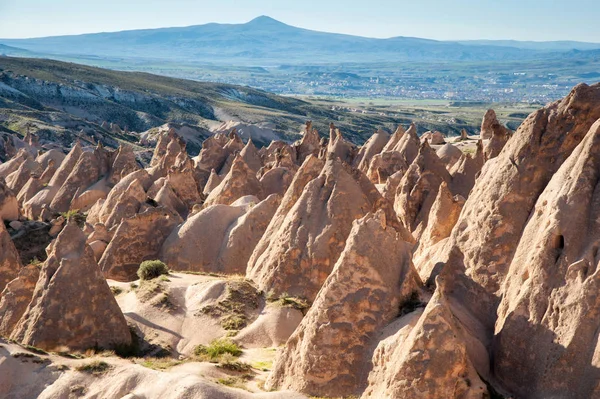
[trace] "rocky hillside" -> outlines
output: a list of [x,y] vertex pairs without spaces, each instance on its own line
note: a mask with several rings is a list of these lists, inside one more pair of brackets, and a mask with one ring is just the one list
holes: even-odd
[[276,140],[259,150],[251,140],[245,143],[235,130],[210,136],[194,158],[175,128],[157,132],[152,157],[143,169],[128,144],[114,150],[77,141],[67,154],[42,146],[34,134],[3,142],[8,161],[0,164],[0,336],[0,396],[52,398],[271,398],[341,397],[384,398],[600,398],[598,354],[600,319],[598,255],[600,156],[600,85],[580,84],[564,98],[532,113],[514,133],[500,124],[493,110],[483,115],[480,137],[464,134],[449,141],[436,131],[418,137],[415,125],[398,127],[392,135],[379,130],[360,147],[349,141],[339,127],[331,123],[328,138],[321,138],[311,122],[306,122],[301,139],[292,144]]

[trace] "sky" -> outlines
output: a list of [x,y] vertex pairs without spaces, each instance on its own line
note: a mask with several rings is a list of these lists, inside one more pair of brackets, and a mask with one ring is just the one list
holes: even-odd
[[600,43],[600,0],[409,0],[379,0],[375,1],[335,0],[195,0],[0,0],[0,38],[20,38],[115,31],[148,28],[197,25],[211,22],[228,23],[243,23],[261,15],[267,15],[290,25],[321,31],[343,33],[371,37],[413,36],[440,40],[505,39],[545,41],[556,40],[574,40]]

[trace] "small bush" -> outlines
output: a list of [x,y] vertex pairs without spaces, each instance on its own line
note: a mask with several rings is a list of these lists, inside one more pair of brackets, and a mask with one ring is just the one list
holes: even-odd
[[250,364],[240,361],[234,356],[230,354],[223,354],[221,358],[217,367],[231,371],[238,372],[247,372],[253,368]]
[[114,296],[117,296],[123,292],[123,290],[119,287],[115,286],[111,286],[110,288]]
[[194,349],[194,354],[199,357],[208,359],[210,361],[218,361],[223,355],[228,354],[234,357],[238,357],[242,354],[242,350],[237,344],[230,340],[225,338],[217,339],[211,342],[208,346],[203,345],[199,345]]
[[162,275],[167,275],[169,272],[168,268],[166,264],[159,260],[152,260],[150,261],[145,261],[141,263],[139,268],[137,272],[138,277],[142,280],[150,280],[158,277]]
[[82,372],[95,375],[101,374],[107,372],[111,367],[109,364],[103,361],[93,361],[93,362],[77,367],[76,370]]

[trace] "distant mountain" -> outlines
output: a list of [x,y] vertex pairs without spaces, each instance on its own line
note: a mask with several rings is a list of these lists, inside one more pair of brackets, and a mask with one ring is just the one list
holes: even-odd
[[314,65],[355,62],[449,61],[476,61],[517,60],[539,58],[544,51],[556,51],[560,46],[566,51],[581,47],[555,44],[533,48],[531,44],[508,41],[504,42],[447,42],[408,37],[397,37],[386,39],[379,39],[315,31],[294,27],[265,16],[261,16],[245,24],[219,24],[215,23],[186,27],[166,28],[27,39],[0,39],[0,43],[40,53],[73,57],[115,57],[163,60],[184,62],[217,63],[233,65],[258,65],[265,66],[285,64],[310,64]]
[[459,41],[458,43],[470,46],[474,45],[493,46],[508,47],[540,51],[566,51],[577,50],[581,51],[590,50],[595,50],[600,49],[600,43],[595,43],[571,41],[527,41],[505,40],[469,40],[467,41]]
[[0,56],[4,55],[5,56],[12,56],[29,57],[33,57],[35,54],[30,51],[20,48],[0,44]]

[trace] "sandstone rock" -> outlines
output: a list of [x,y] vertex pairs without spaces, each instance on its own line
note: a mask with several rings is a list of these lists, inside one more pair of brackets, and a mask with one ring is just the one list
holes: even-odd
[[449,171],[452,177],[452,191],[463,196],[464,198],[468,198],[471,191],[475,184],[476,179],[482,168],[485,161],[484,159],[482,142],[480,139],[476,145],[476,152],[473,154],[463,154],[460,158]]
[[491,139],[493,135],[494,127],[501,126],[498,121],[495,111],[493,109],[489,109],[483,117],[480,132],[480,138],[486,140]]
[[444,145],[436,151],[436,155],[446,164],[446,167],[449,171],[453,167],[456,162],[460,159],[463,154],[461,150],[449,143]]
[[420,140],[421,140],[422,143],[426,141],[430,143],[428,144],[435,145],[442,145],[446,143],[444,136],[441,132],[437,131],[433,131],[435,132],[428,132],[424,133]]
[[238,203],[231,206],[219,205],[211,206],[193,216],[181,226],[172,232],[163,245],[160,257],[172,270],[213,272],[233,274],[246,272],[246,266],[254,248],[262,236],[279,204],[280,198],[276,195],[272,195],[263,201],[253,205],[246,205]]
[[263,194],[266,196],[273,194],[277,194],[283,196],[286,191],[290,185],[293,179],[295,172],[287,168],[283,167],[276,167],[269,170],[260,178],[260,182],[263,189]]
[[114,155],[114,160],[111,164],[107,179],[108,183],[111,187],[115,185],[124,177],[140,169],[137,163],[132,147],[128,145],[121,145]]
[[489,140],[484,147],[484,156],[486,161],[493,158],[497,157],[500,152],[510,137],[512,132],[500,124],[496,118],[496,114],[490,115],[486,114],[481,125],[482,133],[485,126],[485,133],[486,137],[489,136]]
[[399,218],[407,229],[411,231],[416,239],[418,240],[427,225],[430,211],[434,202],[441,183],[443,182],[450,183],[451,178],[443,163],[426,141],[421,146],[419,153],[403,177],[398,187],[394,207]]
[[215,169],[212,169],[210,175],[210,176],[204,188],[203,195],[208,196],[212,190],[216,188],[222,181],[221,177],[216,173]]
[[159,252],[164,242],[178,224],[182,223],[182,219],[176,214],[164,208],[149,208],[129,218],[122,219],[100,260],[99,265],[106,277],[120,281],[132,281],[138,278],[136,274],[141,261],[159,259]]
[[367,174],[368,178],[375,184],[384,184],[390,176],[400,171],[402,176],[405,173],[409,166],[406,161],[406,157],[401,153],[397,151],[390,151],[388,152],[383,152],[374,156],[371,161]]
[[[410,165],[416,157],[418,153],[420,145],[420,140],[417,134],[416,126],[413,122],[405,133],[391,150],[398,152],[403,155],[405,159],[407,164]],[[386,150],[384,147],[384,151]]]
[[215,272],[238,274],[245,274],[248,262],[253,251],[269,224],[281,201],[281,197],[276,194],[272,194],[264,200],[252,207],[247,213],[242,216],[230,227],[226,233],[217,259]]
[[[422,280],[426,281],[430,278],[432,270],[430,269],[432,265],[420,258],[429,259],[429,252],[433,249],[436,244],[450,236],[451,232],[457,221],[466,199],[459,195],[453,196],[448,187],[447,182],[442,182],[440,186],[435,200],[429,213],[427,226],[421,236],[413,259]],[[421,265],[425,266],[422,269]]]
[[253,279],[258,277],[260,261],[262,262],[261,258],[269,248],[273,239],[284,221],[288,213],[301,195],[306,185],[319,175],[324,165],[323,161],[314,156],[308,156],[294,177],[279,206],[261,239],[258,242],[248,263],[248,269],[247,273],[249,278]]
[[262,189],[260,182],[256,177],[255,172],[251,170],[239,155],[235,160],[230,171],[223,180],[208,196],[205,202],[205,206],[220,204],[229,205],[237,199],[245,195],[254,195],[259,198],[263,198]]
[[194,160],[197,167],[206,170],[214,170],[218,173],[222,167],[227,158],[228,154],[215,136],[211,136],[203,142],[201,151],[198,156]]
[[312,122],[307,120],[305,127],[302,138],[298,142],[294,143],[295,150],[297,155],[296,159],[301,165],[306,159],[309,155],[318,156],[319,151],[320,147],[320,137],[316,129],[312,129]]
[[191,168],[171,168],[168,173],[166,181],[181,201],[189,208],[190,208],[196,203],[200,202],[201,198],[200,194],[198,191],[193,172]]
[[133,216],[139,211],[141,204],[145,202],[146,198],[146,194],[141,183],[136,178],[119,197],[114,207],[104,220],[101,220],[109,230],[120,224],[122,219]]
[[244,161],[245,161],[249,168],[257,172],[262,168],[262,161],[257,149],[250,138],[247,143],[241,151],[240,155]]
[[496,296],[506,275],[511,261],[534,204],[552,176],[581,141],[592,125],[600,116],[600,83],[591,86],[580,84],[565,98],[531,114],[513,135],[502,152],[496,157],[486,163],[472,190],[447,244],[439,255],[438,260],[447,264],[443,268],[455,276],[452,295],[469,304],[470,308],[488,328],[494,325],[495,319],[494,315],[498,300]]
[[13,243],[9,234],[4,226],[4,224],[0,219],[0,293],[10,281],[17,277],[18,272],[21,268],[21,264],[18,253]]
[[24,344],[31,345],[48,350],[84,350],[94,347],[109,348],[119,344],[130,344],[131,336],[124,318],[94,258],[92,250],[86,243],[82,232],[75,224],[68,224],[49,249],[48,258],[42,267],[39,280],[35,288],[31,302],[10,337]]
[[190,212],[189,206],[184,203],[177,195],[171,187],[169,183],[165,181],[163,185],[158,192],[153,196],[153,200],[160,205],[161,205],[175,213],[179,214],[182,219],[187,218]]
[[327,150],[328,154],[332,154],[333,156],[350,165],[352,164],[353,160],[356,155],[358,150],[356,146],[344,139],[339,129],[335,127],[335,126],[332,122],[330,125],[330,136]]
[[19,217],[19,209],[18,202],[13,192],[8,187],[6,183],[2,177],[0,177],[0,224],[3,220],[8,221],[17,220]]
[[394,147],[395,147],[406,132],[406,131],[400,124],[394,133],[390,138],[384,147],[381,152],[386,152],[393,151]]
[[380,153],[390,139],[390,135],[383,131],[378,131],[369,138],[359,150],[357,155],[353,162],[353,166],[356,167],[365,173],[368,171],[371,160],[374,156]]
[[[280,353],[265,386],[268,390],[275,387],[289,389],[312,395],[327,396],[345,396],[359,393],[366,386],[367,370],[364,365],[369,363],[375,333],[397,316],[399,307],[419,286],[419,280],[411,262],[411,244],[404,242],[394,228],[386,225],[384,212],[380,210],[376,215],[368,214],[363,218],[355,221],[343,251],[307,314]],[[378,242],[374,247],[371,242]]]
[[55,164],[56,168],[60,167],[61,163],[63,162],[66,157],[64,153],[56,149],[52,149],[37,156],[35,160],[41,165],[43,169],[48,168],[51,161]]
[[17,278],[8,283],[0,295],[0,335],[8,337],[10,335],[25,311],[32,298],[33,292],[39,277],[40,269],[37,265],[30,264],[21,268],[18,274]]
[[410,325],[400,329],[396,334],[381,342],[378,346],[373,357],[373,370],[369,376],[369,385],[361,398],[443,398],[456,399],[460,398],[479,399],[488,397],[486,385],[481,380],[469,356],[469,340],[464,338],[468,334],[453,314],[447,301],[438,288],[419,319],[412,318]]
[[590,129],[586,136],[554,175],[537,200],[520,239],[502,288],[503,296],[499,307],[495,330],[494,369],[501,382],[518,397],[544,398],[553,397],[576,398],[600,396],[600,382],[598,353],[600,320],[600,299],[597,294],[600,287],[600,273],[597,268],[598,254],[595,238],[600,231],[599,219],[600,213],[598,183],[600,176],[600,119]]
[[[319,176],[307,184],[302,193],[278,227],[270,231],[270,245],[266,248],[257,248],[248,275],[264,292],[273,291],[276,296],[285,292],[291,295],[302,297],[312,301],[323,283],[331,271],[335,262],[342,251],[352,225],[352,221],[363,216],[368,212],[381,208],[385,209],[390,224],[397,223],[388,203],[380,195],[363,173],[344,164],[332,155],[325,165]],[[407,241],[413,242],[412,236],[404,229],[401,236]],[[290,206],[285,198],[282,205]]]
[[17,154],[5,163],[0,164],[0,177],[5,179],[12,173],[18,170],[22,163],[31,158],[31,156],[25,149],[20,149]]
[[31,177],[32,174],[42,175],[41,174],[43,171],[41,165],[32,159],[27,159],[22,163],[16,171],[12,173],[6,178],[6,182],[7,186],[11,189],[13,193],[18,194],[23,187]]

